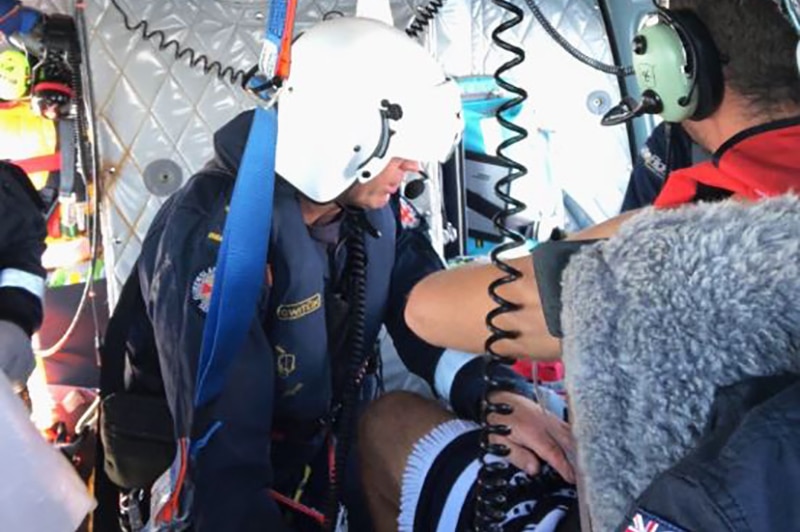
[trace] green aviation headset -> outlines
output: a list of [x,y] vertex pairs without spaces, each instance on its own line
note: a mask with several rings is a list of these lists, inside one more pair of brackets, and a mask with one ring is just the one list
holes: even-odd
[[700,120],[706,118],[716,110],[722,99],[724,84],[722,70],[722,59],[709,31],[692,11],[671,11],[658,7],[658,21],[654,24],[643,27],[633,40],[633,66],[642,94],[643,112],[658,114],[667,122],[680,122],[687,119]]
[[[700,120],[708,117],[716,110],[721,102],[724,90],[723,68],[724,62],[707,28],[693,12],[684,10],[676,11],[666,9],[656,4],[657,22],[645,25],[633,39],[633,67],[642,95],[639,103],[628,97],[604,117],[603,125],[615,125],[645,114],[658,114],[667,122],[677,123],[687,119]],[[800,0],[770,0],[776,3],[781,11],[800,34]],[[797,55],[799,74],[800,70],[800,42],[798,42]]]

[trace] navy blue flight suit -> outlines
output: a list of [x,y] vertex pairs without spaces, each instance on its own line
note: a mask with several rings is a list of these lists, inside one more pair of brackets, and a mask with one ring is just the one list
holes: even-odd
[[[667,164],[667,149],[666,124],[662,122],[653,131],[640,150],[635,162],[623,200],[621,212],[625,212],[652,204],[659,193],[666,178]],[[669,160],[670,170],[676,170],[688,167],[703,160],[708,155],[701,152],[698,146],[693,144],[692,140],[679,124],[672,124],[671,156]]]
[[[340,233],[346,233],[345,223],[331,235],[315,234],[303,222],[296,189],[277,178],[267,280],[260,297],[259,312],[229,374],[225,390],[206,412],[196,413],[195,418],[219,420],[223,424],[200,454],[194,471],[195,497],[194,529],[206,531],[278,530],[280,517],[267,489],[280,484],[291,485],[306,458],[319,455],[324,443],[313,429],[330,411],[334,396],[332,358],[341,334],[330,323],[336,285],[341,281],[346,252]],[[153,221],[133,275],[138,275],[145,306],[132,319],[128,341],[126,387],[128,393],[165,394],[178,429],[182,431],[191,411],[197,361],[226,211],[253,114],[242,113],[215,134],[216,158],[169,199]],[[406,367],[433,385],[435,368],[443,351],[421,341],[406,326],[403,315],[406,297],[418,279],[443,267],[422,227],[407,229],[399,221],[397,197],[387,207],[366,213],[369,221],[381,237],[366,236],[366,346],[374,345],[381,326],[385,324]],[[450,402],[458,415],[476,419],[483,391],[479,357],[456,374]],[[372,379],[366,379],[361,400],[369,400]],[[278,442],[274,432],[289,434],[285,445]],[[307,436],[307,446],[296,443]],[[350,481],[357,482],[356,475],[349,474]],[[509,378],[518,378],[508,369]]]

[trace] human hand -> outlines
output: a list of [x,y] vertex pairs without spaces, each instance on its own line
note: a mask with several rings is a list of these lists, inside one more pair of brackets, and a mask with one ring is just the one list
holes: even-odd
[[492,402],[508,403],[514,410],[509,416],[494,414],[489,416],[489,422],[503,424],[511,427],[511,434],[507,436],[492,436],[491,443],[502,443],[510,448],[508,459],[511,463],[531,476],[538,474],[541,468],[540,460],[547,462],[568,482],[575,483],[575,473],[567,457],[574,455],[575,445],[569,425],[557,417],[547,412],[535,402],[521,395],[505,391],[493,392],[490,398]]
[[24,330],[12,322],[0,320],[0,371],[3,371],[12,383],[17,382],[25,383],[35,367],[35,361],[30,338]]

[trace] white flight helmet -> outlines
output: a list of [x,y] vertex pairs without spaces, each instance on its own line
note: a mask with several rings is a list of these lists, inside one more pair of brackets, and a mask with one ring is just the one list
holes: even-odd
[[445,162],[459,139],[463,128],[460,95],[457,85],[444,74],[440,66],[430,53],[400,30],[373,19],[342,17],[319,23],[300,36],[293,45],[291,70],[278,99],[278,136],[276,150],[276,172],[307,197],[321,203],[332,201],[357,181],[365,182],[379,174],[393,157],[423,162]]

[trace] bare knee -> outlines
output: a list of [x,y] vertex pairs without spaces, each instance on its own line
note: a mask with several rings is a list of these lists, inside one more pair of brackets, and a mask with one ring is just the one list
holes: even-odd
[[403,416],[399,415],[405,411],[412,411],[422,408],[426,408],[428,401],[413,393],[404,391],[394,391],[386,394],[371,403],[366,409],[361,417],[359,430],[362,436],[373,436],[379,439],[385,435],[385,431],[393,427],[396,431],[398,424],[403,424]]
[[398,497],[406,462],[417,441],[438,425],[455,417],[436,402],[408,392],[392,392],[371,403],[360,419],[359,434],[360,459],[366,482],[379,481],[383,486],[391,487],[391,497]]
[[376,532],[396,530],[400,504],[403,475],[408,458],[418,440],[438,425],[454,417],[437,403],[408,392],[391,392],[370,404],[361,417],[359,425],[359,458],[362,480]]
[[386,394],[368,406],[361,418],[359,429],[359,439],[368,447],[393,448],[403,447],[410,453],[417,440],[438,425],[454,417],[436,402],[422,397],[413,393],[402,391],[397,391]]

